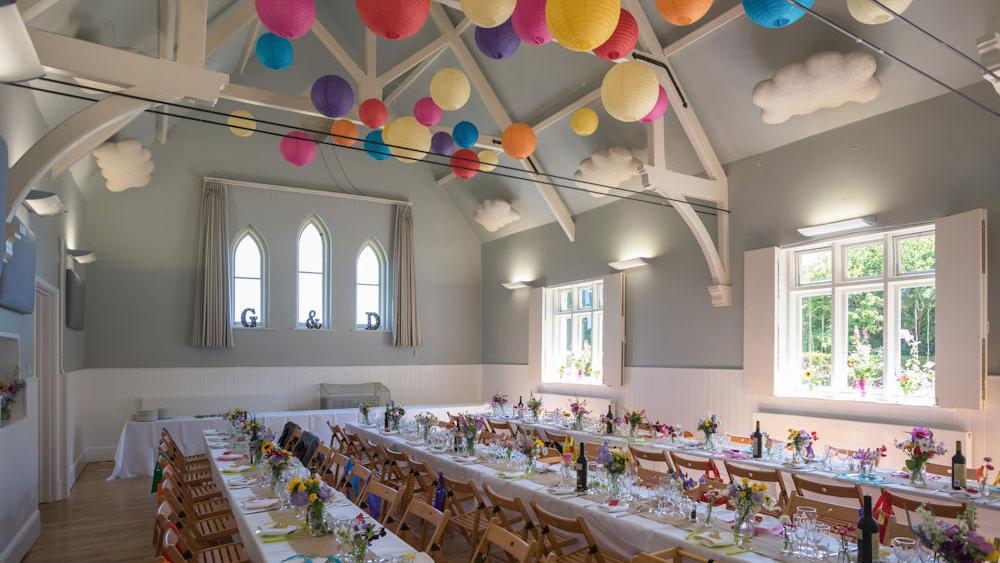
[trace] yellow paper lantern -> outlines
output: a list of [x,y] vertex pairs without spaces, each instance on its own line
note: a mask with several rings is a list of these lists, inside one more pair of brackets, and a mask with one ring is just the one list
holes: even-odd
[[483,150],[478,153],[478,157],[480,162],[479,170],[482,172],[490,172],[496,169],[496,168],[499,163],[499,157],[497,153],[491,150]]
[[585,107],[579,109],[574,112],[571,118],[571,125],[574,132],[580,136],[588,136],[592,134],[597,130],[599,123],[599,118],[597,114],[594,110]]
[[420,123],[412,116],[405,116],[393,120],[383,131],[384,142],[388,145],[395,145],[389,147],[390,152],[401,162],[410,163],[423,159],[430,148],[432,135],[429,129]]
[[630,61],[612,66],[603,80],[601,88],[601,99],[606,110],[613,118],[626,122],[638,121],[649,113],[656,104],[659,93],[659,83],[653,70],[645,63],[637,61]]
[[230,130],[235,136],[243,138],[251,136],[256,128],[256,122],[252,113],[246,110],[239,109],[232,112],[227,119],[227,123],[230,127]]
[[613,34],[617,26],[621,11],[621,0],[548,0],[546,4],[546,19],[550,30],[555,40],[565,48],[575,51],[590,51],[605,43]]
[[[854,18],[860,22],[871,25],[883,24],[892,20],[894,16],[880,7],[870,0],[848,0],[847,5],[849,11]],[[894,12],[901,14],[908,8],[913,0],[880,0],[883,4]]]
[[516,0],[461,0],[460,4],[465,16],[473,23],[479,27],[484,28],[492,28],[500,26],[510,18],[514,10],[516,4]]
[[438,71],[431,80],[430,87],[430,93],[433,100],[442,110],[451,111],[458,110],[466,104],[471,94],[471,86],[468,79],[462,71],[451,67],[447,67]]

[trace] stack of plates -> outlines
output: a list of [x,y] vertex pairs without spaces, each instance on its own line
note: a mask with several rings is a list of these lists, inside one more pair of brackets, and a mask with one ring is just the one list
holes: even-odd
[[138,410],[135,415],[135,420],[139,422],[152,422],[157,421],[157,410]]

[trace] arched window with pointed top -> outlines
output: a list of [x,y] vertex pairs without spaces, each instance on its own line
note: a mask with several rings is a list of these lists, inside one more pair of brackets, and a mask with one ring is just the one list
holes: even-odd
[[312,216],[304,222],[299,232],[297,244],[297,296],[296,327],[304,327],[311,311],[315,311],[315,317],[326,327],[330,327],[329,316],[330,316],[329,279],[331,267],[330,250],[330,234],[323,221],[317,216]]
[[252,309],[253,313],[248,312],[247,319],[254,315],[257,319],[257,326],[264,326],[268,320],[266,310],[267,306],[266,299],[267,295],[266,288],[267,258],[264,240],[258,231],[251,226],[247,226],[234,238],[235,242],[232,252],[232,278],[231,282],[232,292],[232,310],[231,321],[234,326],[242,326],[243,310]]
[[363,243],[357,257],[356,265],[356,328],[366,328],[368,324],[368,313],[373,312],[378,314],[381,320],[381,329],[388,329],[389,321],[387,309],[388,297],[388,273],[386,254],[382,246],[376,239],[372,238]]

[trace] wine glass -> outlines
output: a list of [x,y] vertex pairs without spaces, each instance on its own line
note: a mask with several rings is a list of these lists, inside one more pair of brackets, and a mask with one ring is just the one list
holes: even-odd
[[909,563],[917,559],[917,543],[914,539],[903,537],[897,537],[892,539],[891,546],[899,563]]

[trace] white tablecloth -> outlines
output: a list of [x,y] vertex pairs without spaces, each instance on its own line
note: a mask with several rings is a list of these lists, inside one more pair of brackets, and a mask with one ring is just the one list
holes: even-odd
[[[115,466],[108,480],[152,475],[155,462],[155,454],[163,427],[168,430],[185,455],[197,455],[207,452],[202,435],[203,430],[224,430],[228,424],[219,417],[202,418],[179,417],[155,422],[127,422],[122,429],[115,454]],[[294,421],[304,430],[315,434],[325,443],[329,443],[332,434],[326,422],[342,425],[359,420],[358,409],[318,410],[262,412],[253,413],[259,422],[272,429],[279,436],[286,421]],[[470,405],[404,405],[408,416],[420,412],[431,412],[440,418],[446,420],[448,411],[453,413],[482,410],[483,404]],[[372,421],[381,421],[383,408],[372,409]]]

